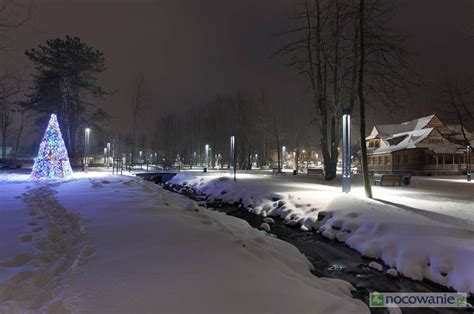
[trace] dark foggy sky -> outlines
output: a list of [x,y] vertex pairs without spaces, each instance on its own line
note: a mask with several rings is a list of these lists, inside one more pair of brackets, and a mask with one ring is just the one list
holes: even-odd
[[[101,79],[106,89],[118,91],[106,100],[104,106],[112,114],[114,125],[127,121],[128,108],[132,93],[133,77],[139,72],[143,72],[152,95],[152,114],[147,114],[148,123],[152,123],[162,112],[185,105],[207,100],[217,93],[234,92],[238,90],[256,91],[265,87],[270,101],[289,106],[305,106],[304,84],[300,77],[284,66],[281,60],[269,58],[278,45],[275,35],[287,28],[288,18],[297,0],[242,0],[238,1],[222,0],[149,0],[125,1],[103,0],[92,1],[66,0],[37,0],[29,26],[15,33],[15,44],[8,57],[9,63],[18,66],[28,66],[22,51],[36,46],[47,39],[66,35],[77,36],[105,53],[108,69]],[[398,0],[400,10],[394,22],[401,29],[410,33],[409,49],[417,54],[414,63],[427,80],[434,80],[446,70],[451,73],[474,72],[474,38],[473,31],[474,11],[473,0]],[[401,112],[399,116],[412,116],[432,112],[434,91],[423,88],[416,95],[417,108]],[[379,112],[370,114],[377,117],[378,122],[385,122],[386,117]]]

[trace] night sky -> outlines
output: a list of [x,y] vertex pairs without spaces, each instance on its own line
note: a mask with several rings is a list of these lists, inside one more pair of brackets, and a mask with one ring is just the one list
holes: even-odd
[[[265,88],[270,101],[283,105],[309,107],[309,99],[305,95],[305,85],[301,78],[290,69],[285,67],[282,60],[269,58],[279,45],[277,34],[288,28],[288,17],[293,11],[295,0],[242,0],[238,1],[216,0],[185,0],[127,1],[101,0],[92,1],[52,0],[36,2],[29,25],[15,32],[14,43],[8,55],[4,56],[10,69],[23,69],[30,66],[22,52],[43,42],[47,39],[66,35],[77,36],[105,53],[108,70],[102,77],[104,87],[116,93],[106,99],[104,106],[113,116],[112,123],[117,127],[120,122],[127,122],[134,78],[138,72],[143,72],[152,96],[152,114],[147,115],[147,123],[152,124],[162,112],[209,100],[217,93],[233,93],[239,90],[250,92]],[[474,30],[474,5],[472,0],[401,0],[396,2],[399,7],[394,23],[396,27],[409,33],[411,37],[407,48],[415,54],[413,62],[428,83],[436,81],[446,71],[452,75],[474,72]],[[416,91],[413,101],[417,105],[398,112],[396,119],[411,118],[435,111],[436,88],[427,86]],[[379,110],[369,113],[370,125],[376,116],[376,122],[386,122],[390,119]]]

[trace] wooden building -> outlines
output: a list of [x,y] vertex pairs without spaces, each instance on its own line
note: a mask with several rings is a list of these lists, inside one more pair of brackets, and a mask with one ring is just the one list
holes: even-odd
[[[379,125],[374,126],[370,134],[366,139],[368,154],[369,172],[392,173],[400,172],[418,175],[461,174],[467,170],[467,146],[460,125],[444,124],[435,114],[417,119],[399,124]],[[464,133],[468,139],[470,147],[474,147],[474,134],[464,129]],[[471,155],[471,163],[474,161]]]

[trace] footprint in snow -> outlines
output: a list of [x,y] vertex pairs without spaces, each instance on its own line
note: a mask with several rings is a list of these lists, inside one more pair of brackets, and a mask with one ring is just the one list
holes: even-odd
[[0,263],[0,266],[11,268],[22,266],[34,259],[35,256],[33,254],[29,253],[22,253],[24,254],[20,254],[9,260]]
[[95,252],[95,249],[92,247],[88,246],[86,247],[82,250],[81,255],[83,257],[88,257],[92,256]]
[[33,238],[33,235],[29,234],[28,234],[21,236],[20,239],[22,242],[31,242]]
[[36,233],[37,232],[41,232],[39,231],[43,230],[43,227],[39,226],[35,227],[31,230]]

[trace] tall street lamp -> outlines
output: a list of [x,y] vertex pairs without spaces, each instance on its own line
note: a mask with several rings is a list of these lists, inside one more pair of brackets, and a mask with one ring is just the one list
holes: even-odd
[[286,152],[286,146],[282,146],[282,150],[281,163],[281,170],[285,169],[284,168],[284,164]]
[[212,168],[212,149],[213,148],[209,147],[208,152],[209,160],[208,158],[208,163],[207,167],[210,168]]
[[235,147],[235,136],[231,136],[230,139],[230,145],[229,158],[229,162],[228,167],[230,170],[233,166],[234,151]]
[[104,166],[107,166],[107,147],[104,147]]
[[351,155],[350,148],[351,134],[350,115],[350,111],[347,109],[343,109],[343,115],[342,119],[343,127],[342,150],[342,191],[346,193],[350,192],[351,188],[350,175],[351,177]]
[[113,154],[111,154],[112,150],[111,149],[111,144],[109,141],[107,144],[107,168],[109,167],[110,163],[110,158],[113,157]]
[[230,145],[229,164],[229,169],[232,169],[231,175],[233,172],[234,181],[236,181],[236,159],[235,140],[235,136],[231,136],[230,139]]
[[89,165],[88,162],[89,149],[90,139],[90,128],[85,128],[85,136],[84,155],[84,159],[85,157],[84,164],[84,170],[87,174]]
[[207,171],[209,164],[209,146],[207,143],[205,146],[205,155],[204,166],[203,171],[206,172],[207,172]]
[[467,148],[467,168],[466,166],[467,181],[471,181],[471,153],[472,149],[470,145],[468,143]]

